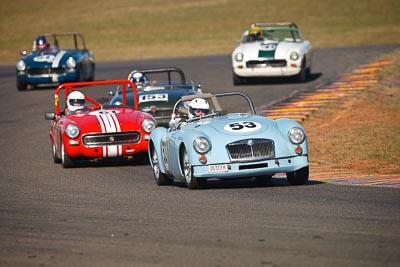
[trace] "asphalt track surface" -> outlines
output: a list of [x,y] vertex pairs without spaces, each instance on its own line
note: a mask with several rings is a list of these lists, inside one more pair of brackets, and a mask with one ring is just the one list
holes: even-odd
[[[52,161],[48,132],[49,122],[44,119],[44,112],[52,111],[54,87],[18,92],[16,88],[14,66],[0,66],[0,122],[2,133],[0,140],[0,266],[387,266],[400,266],[400,189],[394,188],[367,186],[341,185],[312,180],[304,186],[289,186],[285,178],[275,177],[271,187],[256,187],[253,180],[211,181],[207,190],[187,190],[181,183],[175,182],[173,186],[159,187],[155,185],[149,165],[114,164],[66,169]],[[201,57],[114,62],[97,62],[96,79],[124,79],[131,69],[143,67],[178,66],[184,70],[188,79],[203,82],[205,92],[215,92],[240,90],[250,95],[258,109],[300,91],[306,91],[331,82],[339,76],[400,47],[395,45],[352,47],[315,50],[312,80],[306,83],[291,83],[281,80],[268,80],[233,88],[229,55]]]

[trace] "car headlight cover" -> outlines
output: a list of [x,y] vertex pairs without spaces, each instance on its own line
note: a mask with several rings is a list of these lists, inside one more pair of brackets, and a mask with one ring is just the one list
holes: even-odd
[[290,58],[292,60],[298,60],[300,56],[299,55],[297,52],[293,51],[292,53],[291,51]]
[[149,119],[144,119],[146,120],[143,120],[142,124],[142,128],[145,132],[150,133],[154,130],[155,126],[155,122],[154,121]]
[[240,52],[234,55],[236,56],[234,57],[236,61],[240,62],[243,61],[243,57],[244,59],[243,54],[243,53]]
[[24,60],[19,60],[16,65],[17,70],[20,71],[24,71],[26,68],[26,64]]
[[289,130],[288,135],[289,140],[294,144],[301,144],[305,139],[305,134],[303,130],[301,128],[297,127],[294,127]]
[[66,62],[67,67],[70,68],[75,68],[76,66],[76,61],[71,57],[69,57]]
[[210,149],[211,147],[210,143],[208,139],[204,137],[198,137],[194,140],[193,145],[194,148],[198,153],[203,154],[207,153]]
[[80,131],[79,127],[75,124],[69,124],[66,128],[66,134],[68,137],[73,139],[74,138],[78,137],[80,133]]

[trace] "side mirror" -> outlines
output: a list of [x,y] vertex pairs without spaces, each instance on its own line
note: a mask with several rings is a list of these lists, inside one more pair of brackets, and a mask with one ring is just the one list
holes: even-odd
[[20,52],[21,57],[22,56],[26,56],[27,55],[27,51],[25,50],[21,51]]
[[45,119],[48,120],[55,120],[56,116],[57,115],[53,112],[49,112],[45,113]]
[[198,93],[202,93],[202,86],[203,86],[201,82],[198,82],[196,86],[196,89]]

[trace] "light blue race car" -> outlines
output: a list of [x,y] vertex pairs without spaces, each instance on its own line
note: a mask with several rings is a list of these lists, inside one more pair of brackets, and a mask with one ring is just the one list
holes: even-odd
[[25,90],[29,87],[36,87],[41,85],[54,86],[67,82],[93,81],[95,74],[95,62],[93,52],[86,48],[85,40],[82,34],[74,32],[70,33],[66,32],[56,33],[43,34],[34,41],[31,53],[22,50],[20,53],[22,57],[16,62],[16,79],[17,89],[21,91]]
[[[171,185],[174,179],[183,181],[189,189],[198,189],[206,187],[208,179],[254,178],[259,186],[265,186],[269,184],[273,175],[277,173],[285,173],[290,185],[303,185],[308,181],[309,175],[308,148],[305,131],[299,123],[290,119],[270,119],[257,115],[251,99],[245,94],[241,92],[212,93],[182,96],[175,104],[169,128],[158,127],[151,133],[149,145],[149,156],[155,180],[158,185]],[[192,102],[203,98],[209,107],[209,113],[201,117],[188,117]]]

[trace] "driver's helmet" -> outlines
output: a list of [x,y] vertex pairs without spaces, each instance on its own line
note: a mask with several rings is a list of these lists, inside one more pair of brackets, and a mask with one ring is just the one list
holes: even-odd
[[80,109],[84,108],[85,104],[85,98],[84,94],[78,91],[72,91],[68,96],[67,101],[67,105],[69,112],[74,112]]
[[253,27],[250,31],[249,35],[252,37],[252,40],[257,41],[257,40],[261,40],[263,39],[263,35],[261,29],[257,27]]
[[36,51],[42,51],[49,47],[50,46],[45,37],[46,36],[39,36],[35,41],[35,45]]
[[129,73],[128,80],[129,80],[133,83],[139,88],[140,88],[146,85],[147,81],[148,81],[146,76],[143,73],[139,72],[134,72],[136,71]]
[[205,99],[201,98],[196,98],[192,100],[189,105],[189,119],[191,119],[197,117],[201,117],[209,114],[209,110],[210,108],[209,104]]

